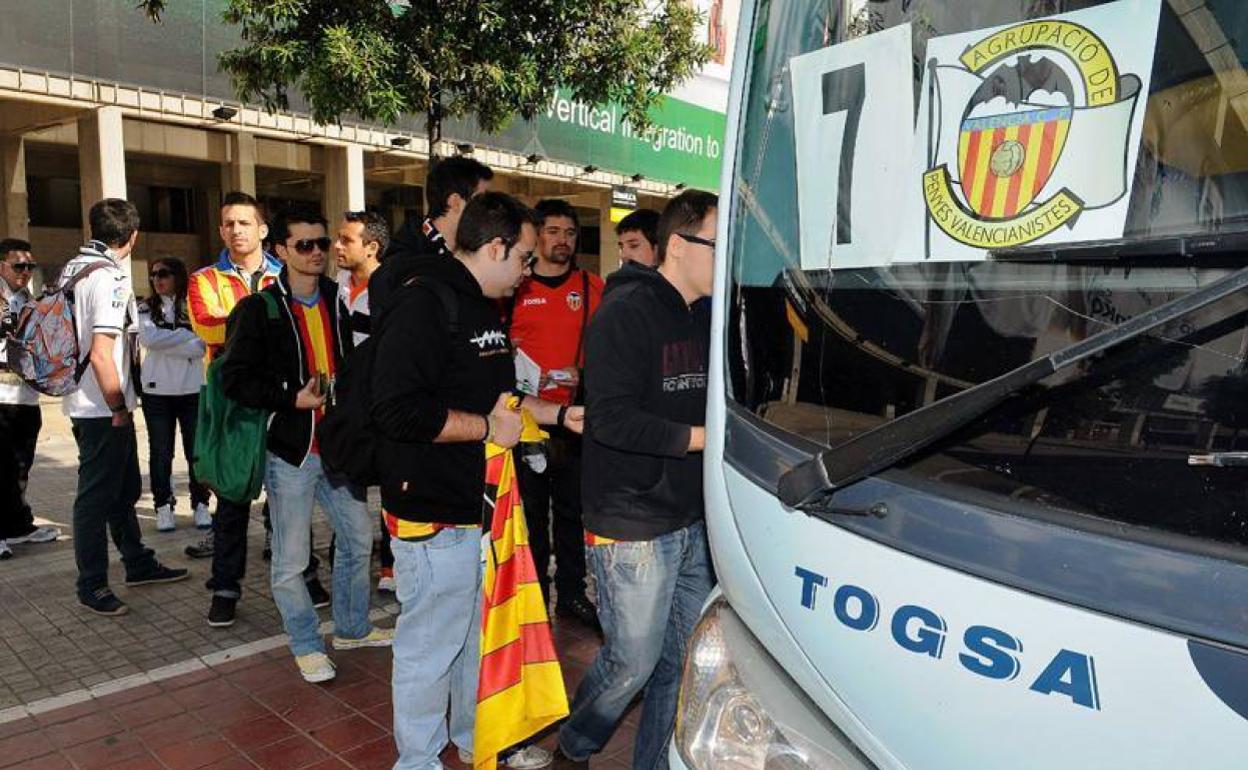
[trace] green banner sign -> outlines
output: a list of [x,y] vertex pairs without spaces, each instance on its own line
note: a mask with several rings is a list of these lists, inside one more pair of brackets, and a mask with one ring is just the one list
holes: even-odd
[[567,93],[562,91],[552,96],[545,111],[533,122],[531,140],[539,144],[547,156],[596,166],[628,175],[641,174],[648,178],[713,190],[718,187],[725,127],[725,114],[667,97],[652,115],[654,125],[642,132],[629,123],[618,105],[593,105],[575,100]]

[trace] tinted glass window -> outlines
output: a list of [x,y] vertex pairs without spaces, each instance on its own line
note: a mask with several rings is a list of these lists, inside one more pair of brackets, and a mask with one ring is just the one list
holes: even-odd
[[[927,38],[1101,5],[1060,0],[893,0],[849,4],[859,10],[845,14],[843,4],[776,0],[759,7],[736,167],[728,360],[732,397],[774,425],[829,447],[1139,314],[1248,264],[1248,254],[1191,257],[1162,249],[1145,257],[1145,244],[1173,235],[1231,235],[1248,229],[1248,109],[1237,111],[1229,81],[1244,74],[1248,6],[1228,1],[1204,3],[1200,26],[1164,2],[1124,237],[1142,244],[1124,257],[904,264],[875,268],[804,270],[796,258],[800,243],[791,83],[787,68],[792,57],[907,21],[913,23],[914,88],[919,94]],[[1061,372],[907,463],[906,471],[957,489],[971,488],[1020,502],[1223,542],[1248,544],[1248,470],[1195,464],[1210,453],[1248,452],[1248,297],[1234,297],[1180,319],[1108,354]]]

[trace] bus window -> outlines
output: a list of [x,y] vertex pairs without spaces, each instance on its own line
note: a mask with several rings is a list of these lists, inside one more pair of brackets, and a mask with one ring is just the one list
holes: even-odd
[[[1248,100],[1229,90],[1248,52],[1248,4],[1210,0],[1200,26],[1176,14],[1173,2],[1163,2],[1141,137],[1123,238],[1141,245],[1138,253],[1042,261],[919,262],[820,270],[802,270],[790,64],[795,56],[904,23],[911,24],[915,94],[922,88],[926,41],[934,37],[1092,7],[1103,3],[1054,0],[808,2],[773,0],[760,6],[735,174],[728,354],[730,398],[781,431],[831,446],[1147,311],[1247,264],[1243,252],[1195,257],[1143,247],[1167,237],[1248,235]],[[1248,468],[1200,463],[1248,450],[1248,296],[1232,296],[1051,378],[904,463],[903,472],[949,491],[1001,496],[1013,511],[1060,511],[1078,521],[1119,524],[1122,536],[1163,533],[1179,547],[1248,545]]]

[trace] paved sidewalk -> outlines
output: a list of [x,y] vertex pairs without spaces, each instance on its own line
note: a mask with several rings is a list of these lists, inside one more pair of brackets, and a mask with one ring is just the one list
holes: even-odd
[[[76,487],[77,451],[68,420],[61,415],[59,404],[50,402],[43,407],[44,419],[28,496],[37,518],[61,526],[63,538],[57,543],[14,545],[15,558],[0,563],[0,710],[96,685],[270,637],[284,632],[269,589],[268,566],[262,559],[263,533],[259,502],[253,506],[247,569],[237,623],[229,629],[210,629],[205,622],[210,597],[203,585],[209,574],[209,560],[188,560],[182,549],[204,535],[193,527],[186,489],[185,463],[179,446],[173,485],[178,498],[178,531],[158,534],[147,475],[147,440],[141,413],[135,414],[145,490],[137,508],[146,542],[167,565],[189,567],[192,579],[176,584],[127,589],[118,554],[111,547],[110,584],[132,612],[116,620],[97,617],[77,604],[74,586],[77,575],[71,538],[72,506]],[[314,527],[316,548],[322,559],[321,578],[327,589],[331,589],[328,568],[329,526],[319,513]],[[395,605],[386,595],[375,595],[375,609]]]
[[[130,770],[282,770],[346,768],[388,770],[397,759],[391,729],[390,651],[375,649],[333,653],[339,676],[329,684],[305,684],[294,670],[284,649],[277,649],[0,725],[0,767],[44,770],[112,768]],[[579,680],[598,643],[576,633],[558,633],[569,687]],[[635,731],[635,713],[592,767],[613,770],[631,767],[631,744]],[[464,768],[450,747],[441,757],[448,768]],[[555,735],[547,734],[540,744],[552,748]]]
[[[208,561],[187,560],[181,550],[203,534],[193,528],[187,502],[184,459],[175,460],[174,486],[180,503],[176,533],[157,533],[150,491],[137,506],[146,542],[166,564],[191,568],[191,581],[169,585],[127,590],[115,551],[110,575],[114,590],[132,609],[121,618],[97,617],[76,604],[70,520],[76,484],[77,452],[68,423],[55,402],[43,406],[44,423],[28,496],[41,522],[61,525],[64,538],[53,544],[15,546],[15,558],[0,563],[0,768],[120,768],[173,770],[255,768],[294,770],[301,768],[389,768],[395,757],[390,727],[389,650],[363,650],[331,654],[339,666],[339,678],[323,686],[303,683],[290,657],[268,584],[268,565],[262,560],[263,532],[259,503],[253,506],[247,570],[237,623],[227,630],[206,626]],[[576,625],[555,621],[555,640],[571,696],[600,645],[596,635]],[[636,707],[592,767],[617,768],[630,766],[637,714]],[[323,583],[331,589],[328,567],[329,527],[319,512],[313,527]],[[390,626],[398,606],[388,595],[374,594],[372,613],[379,625]],[[141,414],[137,416],[141,467],[147,484],[146,437]],[[449,768],[461,767],[450,752],[443,757]],[[553,747],[554,735],[546,735],[541,745]]]

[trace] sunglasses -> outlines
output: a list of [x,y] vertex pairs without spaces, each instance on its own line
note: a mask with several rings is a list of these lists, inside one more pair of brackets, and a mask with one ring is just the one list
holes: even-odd
[[690,243],[707,246],[713,250],[716,248],[716,240],[712,239],[707,239],[694,235],[685,233],[677,232],[676,235]]
[[309,255],[318,249],[323,252],[328,252],[332,244],[332,240],[328,237],[322,237],[313,239],[302,239],[294,242],[293,247],[296,252],[302,255]]
[[33,262],[16,262],[11,265],[12,268],[18,271],[24,271],[28,272],[33,271],[37,268],[37,263]]
[[175,274],[167,269],[160,269],[151,271],[150,276],[155,279],[162,279],[171,277]]

